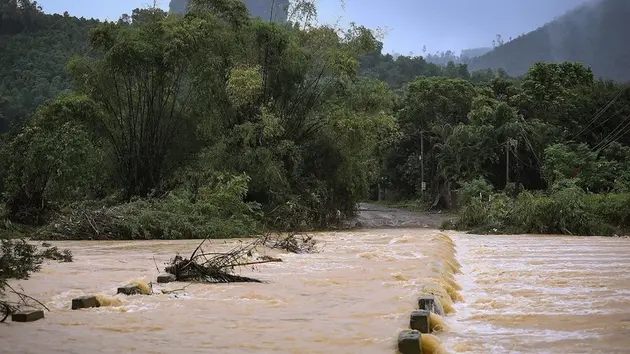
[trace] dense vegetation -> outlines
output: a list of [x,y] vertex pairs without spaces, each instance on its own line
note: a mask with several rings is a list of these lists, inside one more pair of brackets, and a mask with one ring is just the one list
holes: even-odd
[[[421,57],[383,55],[375,33],[357,25],[345,31],[325,26],[309,26],[306,20],[282,24],[251,19],[243,3],[232,0],[193,0],[188,15],[169,14],[156,8],[138,9],[114,23],[97,23],[64,16],[45,15],[30,1],[2,0],[2,21],[11,21],[12,31],[0,34],[9,45],[0,50],[20,52],[0,72],[5,89],[0,92],[0,115],[19,124],[2,136],[0,182],[3,206],[1,231],[16,233],[32,226],[37,237],[57,239],[174,238],[243,236],[264,229],[328,229],[354,213],[357,201],[379,195],[388,200],[416,200],[425,206],[462,209],[459,223],[451,226],[486,232],[555,232],[579,234],[613,234],[627,228],[630,220],[623,210],[630,210],[630,138],[630,91],[627,85],[596,79],[590,68],[577,62],[534,63],[522,77],[509,77],[504,70],[470,71],[465,63],[434,64]],[[40,38],[40,46],[21,46],[22,38]],[[65,32],[68,38],[84,38],[86,44],[61,40]],[[303,6],[304,20],[313,15],[311,6]],[[53,85],[59,89],[39,90]]]
[[70,79],[65,69],[66,64],[73,54],[85,53],[86,43],[89,28],[97,24],[97,21],[63,15],[43,15],[35,2],[8,0],[0,0],[0,62],[0,133],[6,132],[10,123],[20,121],[30,114],[34,109],[49,99],[71,88]]
[[[264,20],[271,20],[275,22],[286,22],[288,17],[288,12],[290,5],[289,0],[243,0],[243,2],[247,7],[253,17],[259,17]],[[169,5],[169,11],[174,13],[181,14],[185,14],[189,5],[189,0],[170,0]]]
[[[371,32],[359,26],[340,34],[330,27],[308,28],[251,20],[244,4],[228,0],[193,2],[188,16],[170,15],[157,8],[139,10],[115,23],[102,23],[88,31],[89,55],[77,55],[68,64],[68,75],[73,81],[72,90],[39,106],[22,127],[5,136],[2,151],[3,195],[6,217],[12,223],[42,226],[39,237],[94,238],[150,238],[239,236],[255,232],[263,222],[268,228],[329,227],[354,212],[355,203],[365,195],[377,174],[375,153],[397,127],[392,113],[393,97],[386,84],[357,76],[358,57],[374,50],[376,42]],[[16,7],[14,11],[47,18],[34,7]]]

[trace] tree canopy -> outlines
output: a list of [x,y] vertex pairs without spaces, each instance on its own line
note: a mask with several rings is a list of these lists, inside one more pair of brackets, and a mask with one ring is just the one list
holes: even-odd
[[432,207],[451,208],[458,204],[452,193],[460,190],[466,203],[497,189],[512,197],[525,190],[553,194],[559,187],[588,194],[622,194],[630,192],[629,140],[630,92],[627,84],[599,79],[590,66],[574,61],[532,63],[518,78],[503,70],[471,71],[466,63],[435,64],[420,56],[397,56],[383,54],[377,33],[354,23],[346,29],[312,24],[315,9],[305,2],[291,22],[274,23],[253,17],[243,2],[235,0],[192,0],[186,14],[170,13],[157,8],[136,9],[112,23],[43,13],[34,1],[3,0],[0,7],[3,39],[0,96],[0,117],[7,132],[0,137],[2,216],[11,222],[40,227],[42,237],[91,238],[158,238],[245,235],[265,227],[295,229],[332,227],[353,214],[359,200],[382,197],[391,200],[420,200]]

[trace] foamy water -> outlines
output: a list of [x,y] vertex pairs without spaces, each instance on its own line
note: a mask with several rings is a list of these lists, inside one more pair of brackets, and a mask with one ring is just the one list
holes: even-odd
[[[70,247],[75,255],[75,263],[49,263],[29,280],[19,282],[26,292],[44,301],[52,310],[45,319],[30,324],[10,323],[0,325],[3,353],[171,353],[180,351],[198,353],[394,353],[398,332],[409,327],[409,316],[420,294],[433,294],[440,298],[448,315],[443,318],[432,316],[435,328],[443,330],[422,338],[425,353],[630,353],[630,239],[591,237],[520,236],[481,236],[452,233],[446,235],[434,230],[397,230],[343,232],[317,235],[324,252],[302,255],[280,253],[260,248],[259,253],[282,258],[283,263],[271,263],[241,270],[240,274],[261,279],[264,284],[198,284],[176,283],[153,286],[158,295],[114,296],[116,287],[134,281],[153,281],[166,260],[180,252],[186,256],[197,246],[198,241],[86,242],[58,243],[59,247]],[[70,310],[71,299],[86,294],[97,295],[105,303],[103,307],[76,311]],[[220,251],[233,247],[238,241],[215,241],[205,250]],[[186,286],[186,290],[161,295],[160,289],[175,290]]]
[[449,319],[452,331],[443,334],[443,345],[452,352],[492,353],[630,353],[630,257],[630,238],[536,236],[481,236],[456,234],[452,236],[458,248],[458,259],[462,266],[462,274],[456,278],[463,288],[461,292],[467,302],[456,304],[457,314]]
[[[177,252],[188,256],[199,241],[89,242],[69,242],[55,245],[71,248],[75,256],[75,263],[51,263],[29,280],[19,282],[27,293],[45,301],[52,311],[45,319],[30,324],[12,323],[0,325],[3,353],[107,353],[111,352],[168,353],[180,352],[211,353],[389,353],[395,352],[397,332],[408,327],[410,312],[418,306],[416,299],[427,279],[443,279],[444,270],[435,261],[452,258],[453,249],[436,231],[418,230],[384,230],[380,231],[350,232],[317,235],[324,252],[304,255],[278,253],[263,249],[258,251],[283,259],[283,263],[271,263],[244,270],[239,274],[256,277],[266,282],[262,284],[194,284],[175,294],[114,296],[116,287],[135,280],[152,281],[158,275],[153,258],[160,267]],[[108,301],[108,306],[93,309],[70,311],[71,298],[95,293]],[[233,247],[236,241],[214,241],[208,250],[217,251]],[[165,284],[164,289],[183,288],[188,283]]]

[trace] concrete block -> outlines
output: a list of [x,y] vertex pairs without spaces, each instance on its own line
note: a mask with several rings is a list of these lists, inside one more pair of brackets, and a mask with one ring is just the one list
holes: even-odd
[[399,333],[398,342],[398,349],[399,353],[404,354],[422,354],[421,337],[421,333],[416,330],[404,330]]
[[139,286],[134,284],[130,284],[120,287],[118,287],[117,292],[117,294],[132,295],[139,294],[143,293],[142,292]]
[[430,333],[431,329],[430,324],[430,312],[426,310],[416,310],[411,313],[410,320],[410,329],[419,331],[421,333]]
[[172,274],[168,273],[161,273],[163,274],[159,274],[157,278],[157,283],[168,283],[176,281],[176,276]]
[[26,311],[12,314],[12,321],[15,322],[33,322],[44,318],[44,311],[42,310],[34,310],[32,311]]
[[100,307],[100,303],[99,302],[95,296],[85,296],[77,298],[76,298],[72,300],[72,310],[82,309],[85,308]]
[[441,316],[444,316],[444,310],[442,305],[439,299],[434,296],[430,295],[425,295],[418,298],[418,308],[421,310],[426,310]]

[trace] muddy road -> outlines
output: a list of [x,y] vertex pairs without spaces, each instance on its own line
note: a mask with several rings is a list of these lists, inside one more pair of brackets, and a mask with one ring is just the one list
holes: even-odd
[[362,229],[397,228],[421,228],[438,229],[444,221],[456,219],[453,215],[449,215],[437,211],[425,212],[419,212],[390,207],[378,204],[368,203],[360,203],[358,216],[354,218],[347,224],[351,227]]

